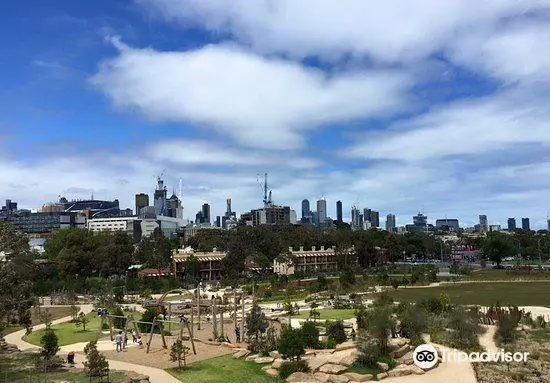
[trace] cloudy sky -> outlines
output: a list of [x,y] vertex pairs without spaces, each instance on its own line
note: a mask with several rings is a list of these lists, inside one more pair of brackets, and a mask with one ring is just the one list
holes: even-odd
[[507,217],[531,217],[532,226],[544,227],[550,207],[550,102],[550,3],[546,0],[425,0],[420,2],[403,0],[100,0],[81,2],[66,0],[20,0],[3,7],[0,28],[0,200],[11,198],[25,208],[36,209],[61,195],[70,198],[119,199],[124,207],[133,207],[133,194],[153,191],[156,176],[162,172],[170,190],[183,180],[185,216],[192,217],[204,201],[213,205],[213,215],[221,214],[228,196],[239,213],[262,204],[256,175],[268,172],[275,202],[299,209],[301,199],[327,198],[328,214],[335,217],[335,202],[342,199],[346,218],[353,204],[397,215],[398,224],[405,224],[420,210],[430,218],[458,218],[465,227],[476,223],[478,214],[487,214],[491,223],[505,223]]

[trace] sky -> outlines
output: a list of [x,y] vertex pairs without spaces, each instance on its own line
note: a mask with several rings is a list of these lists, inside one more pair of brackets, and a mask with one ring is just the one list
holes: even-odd
[[507,217],[530,217],[532,227],[546,227],[550,190],[550,49],[550,3],[546,0],[422,0],[314,0],[96,0],[92,2],[21,0],[4,5],[0,22],[0,200],[13,199],[22,208],[35,209],[62,196],[73,198],[119,199],[122,207],[133,207],[135,193],[153,193],[157,176],[162,173],[170,193],[183,184],[184,216],[193,218],[203,202],[211,203],[213,216],[223,214],[226,197],[231,197],[238,214],[263,204],[257,175],[267,172],[274,203],[292,206],[300,216],[300,200],[326,198],[329,216],[335,217],[335,201],[342,200],[346,219],[353,206],[378,210],[382,216],[395,213],[399,226],[412,221],[412,216],[421,211],[432,221],[438,218],[458,218],[463,226],[473,226],[484,213],[492,224],[506,224]]

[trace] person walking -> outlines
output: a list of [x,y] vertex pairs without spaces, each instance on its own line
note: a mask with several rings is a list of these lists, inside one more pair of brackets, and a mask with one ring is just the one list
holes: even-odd
[[133,329],[131,335],[132,333],[133,343],[137,343],[137,334],[135,330],[136,329]]
[[120,331],[116,334],[115,338],[116,348],[116,352],[118,352],[122,351],[122,346],[123,342],[122,331]]

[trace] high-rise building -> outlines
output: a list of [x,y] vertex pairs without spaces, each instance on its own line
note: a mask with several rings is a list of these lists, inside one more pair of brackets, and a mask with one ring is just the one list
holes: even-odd
[[509,232],[514,232],[516,229],[516,219],[514,218],[508,218],[507,223],[508,221],[507,227]]
[[459,220],[457,219],[451,219],[445,218],[443,219],[437,219],[435,225],[436,229],[443,231],[453,231],[455,232],[459,230]]
[[361,228],[361,217],[360,210],[355,206],[353,206],[351,212],[351,226],[353,230],[357,230]]
[[489,229],[488,220],[486,215],[479,215],[479,228],[481,232],[485,233],[489,231]]
[[165,201],[165,209],[164,214],[165,216],[174,218],[183,219],[183,209],[182,204],[179,198],[174,194],[172,196]]
[[149,206],[149,195],[145,193],[135,194],[135,211],[136,215],[139,215],[142,208]]
[[215,226],[217,227],[221,227],[221,218],[220,216],[216,216],[216,222]]
[[343,221],[342,204],[342,203],[340,200],[336,202],[337,222],[339,223],[342,223]]
[[167,189],[164,185],[164,182],[159,175],[157,179],[157,186],[154,193],[154,203],[155,211],[157,216],[164,216],[165,214],[166,203],[167,193]]
[[204,203],[202,206],[202,216],[203,222],[201,223],[205,223],[209,224],[211,223],[210,206],[208,203]]
[[304,219],[311,216],[310,208],[310,204],[308,199],[304,199],[303,201],[302,199],[301,205],[302,219]]
[[317,207],[318,221],[320,225],[324,224],[327,218],[326,200],[325,199],[321,199],[317,201]]
[[395,215],[391,214],[388,214],[386,218],[386,230],[389,232],[394,232],[396,227],[396,222]]
[[529,218],[522,218],[522,229],[525,231],[530,231],[530,222]]
[[377,229],[380,225],[379,218],[379,213],[380,212],[371,210],[370,220],[369,220],[371,223],[371,227],[376,227]]
[[547,222],[547,229],[550,233],[550,219],[548,219]]

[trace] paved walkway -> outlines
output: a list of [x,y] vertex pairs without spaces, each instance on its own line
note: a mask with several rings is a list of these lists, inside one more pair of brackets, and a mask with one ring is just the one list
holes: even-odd
[[[151,383],[175,383],[180,381],[168,373],[163,370],[155,368],[134,364],[113,360],[108,360],[109,366],[111,370],[133,371],[145,375],[149,376]],[[4,338],[7,343],[15,345],[22,351],[29,350],[39,350],[40,347],[24,341],[22,338],[25,334],[25,330],[21,330],[7,335]],[[76,367],[83,368],[83,362],[85,359],[83,352],[87,342],[81,342],[60,347],[59,355],[65,359],[69,351],[77,352],[76,359]],[[114,343],[109,340],[103,340],[98,342],[98,351],[114,350]],[[52,321],[52,325],[70,321],[73,318],[69,316]],[[88,313],[92,311],[93,305],[79,305],[81,309],[84,313]],[[33,332],[47,327],[44,324],[33,326]],[[127,347],[134,347],[135,345],[129,343]]]

